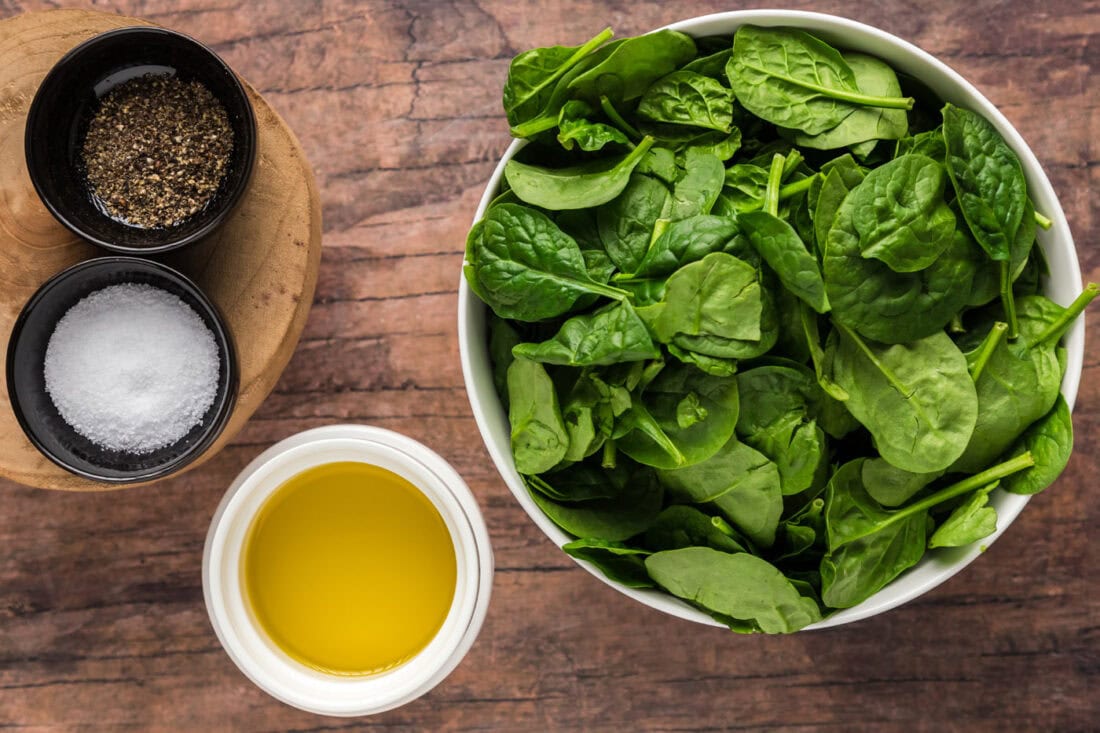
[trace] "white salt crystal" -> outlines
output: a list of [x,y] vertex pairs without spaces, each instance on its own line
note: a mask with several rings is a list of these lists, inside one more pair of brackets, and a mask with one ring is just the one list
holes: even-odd
[[82,299],[61,318],[49,340],[45,358],[45,387],[63,419],[78,433],[102,448],[141,454],[175,443],[197,425],[216,397],[220,363],[214,336],[198,314],[176,295],[147,284],[121,284],[103,288]]

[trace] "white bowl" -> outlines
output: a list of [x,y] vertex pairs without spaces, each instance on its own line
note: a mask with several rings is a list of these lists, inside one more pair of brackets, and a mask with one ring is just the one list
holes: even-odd
[[[779,10],[746,10],[701,16],[666,26],[696,37],[733,34],[741,25],[798,27],[842,48],[875,55],[902,72],[920,80],[945,101],[979,112],[991,122],[1020,158],[1036,208],[1052,220],[1053,225],[1037,237],[1051,268],[1046,295],[1066,306],[1081,292],[1081,273],[1067,221],[1055,193],[1033,152],[1008,120],[979,91],[951,68],[916,46],[876,28],[844,18],[819,13]],[[486,307],[469,289],[464,277],[459,288],[458,326],[462,366],[471,406],[490,455],[514,496],[531,518],[557,546],[573,539],[545,516],[531,498],[512,460],[508,417],[494,389],[487,344]],[[936,587],[968,565],[1006,529],[1026,505],[1030,497],[996,491],[990,499],[998,514],[997,532],[978,543],[966,547],[929,551],[920,563],[858,606],[837,612],[806,629],[833,627],[879,614],[911,600]],[[628,597],[671,615],[704,624],[719,625],[713,618],[672,596],[658,591],[629,589],[606,579],[594,565],[577,560],[581,566]],[[1061,390],[1071,409],[1078,389],[1084,350],[1084,325],[1082,316],[1067,336],[1068,366]],[[481,219],[498,190],[505,165],[525,143],[517,140],[510,145],[492,176],[473,220]]]
[[[379,713],[412,701],[437,685],[457,666],[473,643],[485,618],[492,584],[493,561],[488,534],[475,500],[460,476],[441,457],[414,440],[387,430],[359,425],[335,425],[305,431],[277,443],[252,461],[233,482],[215,513],[206,540],[203,565],[203,591],[210,620],[223,647],[242,672],[266,692],[289,705],[322,715],[353,716]],[[444,624],[427,647],[406,663],[382,673],[366,676],[327,675],[297,662],[273,644],[257,626],[246,605],[240,575],[242,549],[250,523],[267,498],[289,478],[315,465],[350,460],[383,467],[405,478],[430,499],[442,517],[453,540],[457,567],[456,592]]]

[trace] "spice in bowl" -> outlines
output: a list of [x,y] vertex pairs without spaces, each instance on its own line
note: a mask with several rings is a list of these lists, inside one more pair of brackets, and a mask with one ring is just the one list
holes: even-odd
[[120,84],[104,95],[91,119],[82,147],[83,166],[92,195],[109,216],[129,225],[142,228],[165,228],[175,226],[202,210],[211,201],[226,175],[233,147],[233,131],[223,104],[199,81],[185,82],[174,76],[148,74]]
[[217,395],[220,368],[218,350],[213,334],[199,315],[179,297],[163,289],[145,284],[129,283],[104,287],[83,298],[62,316],[48,341],[44,367],[46,390],[62,418],[78,433],[96,445],[109,450],[145,454],[177,442],[200,423]]

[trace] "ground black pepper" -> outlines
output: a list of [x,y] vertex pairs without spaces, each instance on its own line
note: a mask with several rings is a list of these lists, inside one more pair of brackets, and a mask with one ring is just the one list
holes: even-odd
[[184,82],[173,76],[147,75],[120,84],[105,95],[93,116],[82,149],[86,175],[92,191],[109,214],[133,226],[146,228],[174,226],[203,209],[213,196],[226,173],[233,144],[233,133],[223,104],[198,81]]

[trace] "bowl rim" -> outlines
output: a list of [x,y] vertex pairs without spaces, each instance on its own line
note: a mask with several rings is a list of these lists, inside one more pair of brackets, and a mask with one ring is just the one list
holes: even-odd
[[[910,42],[871,25],[840,16],[807,11],[758,9],[721,12],[681,20],[653,30],[677,30],[697,38],[717,34],[732,34],[741,25],[756,24],[767,27],[794,27],[828,35],[853,35],[853,44],[861,48],[876,42],[909,59],[913,64],[933,69],[996,127],[1021,160],[1032,197],[1045,202],[1044,211],[1054,224],[1047,232],[1039,231],[1038,241],[1048,259],[1056,252],[1073,277],[1056,299],[1066,304],[1082,291],[1080,267],[1066,217],[1056,194],[1036,156],[1009,120],[972,84],[944,62]],[[915,599],[956,575],[983,553],[1008,528],[1032,497],[997,490],[992,497],[998,511],[998,526],[993,535],[963,548],[941,548],[935,556],[927,552],[920,562],[860,604],[836,611],[802,630],[831,628],[878,615]],[[489,308],[474,296],[464,276],[460,274],[457,315],[460,357],[467,394],[482,440],[505,484],[532,521],[558,547],[574,539],[551,521],[529,496],[510,453],[490,439],[492,424],[507,416],[494,391],[489,390],[490,405],[484,404],[478,388],[473,349],[485,355],[488,345],[472,344],[470,333],[474,318],[484,320]],[[611,588],[657,611],[706,625],[726,628],[723,624],[672,595],[660,591],[631,589],[609,580],[592,564],[571,556],[574,562]],[[1084,318],[1082,314],[1065,338],[1068,360],[1061,390],[1071,411],[1080,382],[1084,349]],[[505,165],[527,142],[513,139],[494,169],[472,220],[480,220],[498,191]],[[919,568],[929,568],[919,578],[913,574]]]
[[[131,25],[99,33],[73,47],[54,64],[38,86],[27,113],[24,136],[24,155],[29,178],[38,197],[54,218],[72,233],[98,247],[116,254],[145,256],[165,253],[188,246],[209,235],[218,228],[235,208],[248,188],[258,153],[258,131],[255,113],[247,91],[240,78],[219,55],[206,45],[187,34],[154,25]],[[226,73],[234,97],[238,98],[245,118],[243,127],[246,133],[238,143],[246,148],[239,183],[227,191],[218,202],[217,208],[203,225],[186,235],[170,239],[162,244],[149,246],[126,246],[105,239],[79,225],[68,214],[65,204],[48,195],[40,178],[40,170],[44,164],[35,153],[32,137],[41,124],[43,99],[64,90],[58,79],[66,67],[76,62],[91,49],[104,42],[128,35],[178,39],[206,57]]]
[[[178,472],[202,455],[222,433],[232,414],[239,386],[239,368],[234,340],[225,317],[199,286],[182,273],[160,262],[132,256],[109,255],[81,261],[55,274],[40,286],[24,305],[14,323],[9,336],[5,368],[9,404],[24,434],[39,452],[53,463],[72,474],[107,485],[122,485],[151,481]],[[32,428],[26,418],[14,377],[16,370],[15,352],[26,323],[35,308],[51,291],[64,285],[68,280],[86,270],[102,268],[111,271],[123,271],[134,264],[150,268],[159,275],[175,281],[191,293],[209,314],[214,325],[214,338],[221,352],[223,343],[226,363],[226,388],[216,396],[216,410],[208,426],[197,441],[183,453],[172,460],[149,469],[124,476],[107,476],[72,465],[49,448]]]

